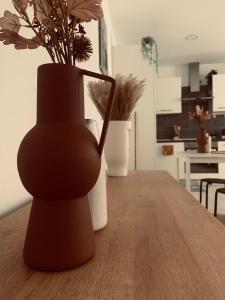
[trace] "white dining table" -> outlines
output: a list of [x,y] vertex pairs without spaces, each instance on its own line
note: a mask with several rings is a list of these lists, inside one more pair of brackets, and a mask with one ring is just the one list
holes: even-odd
[[205,153],[189,152],[186,151],[182,152],[178,152],[177,155],[177,177],[179,180],[179,166],[181,162],[181,158],[182,159],[182,163],[184,163],[186,167],[185,168],[186,172],[185,173],[185,185],[187,190],[191,192],[191,184],[190,167],[191,163],[225,163],[225,154],[223,153]]

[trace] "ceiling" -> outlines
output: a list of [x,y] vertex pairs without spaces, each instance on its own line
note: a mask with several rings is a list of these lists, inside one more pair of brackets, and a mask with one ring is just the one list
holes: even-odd
[[[153,37],[157,42],[159,50],[159,64],[164,65],[180,64],[198,61],[202,63],[225,62],[225,0],[169,0],[171,1],[163,0],[108,0],[114,32],[116,45],[136,44],[140,43],[142,37],[149,36]],[[197,34],[199,38],[196,40],[186,40],[185,37],[189,34]]]

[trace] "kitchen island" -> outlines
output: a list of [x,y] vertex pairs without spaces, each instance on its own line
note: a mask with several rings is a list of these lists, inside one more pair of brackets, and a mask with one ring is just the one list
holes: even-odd
[[11,300],[15,299],[66,300],[74,299],[87,300],[148,300],[178,300],[225,299],[225,227],[205,209],[181,186],[165,171],[145,171],[141,172],[134,172],[126,177],[113,177],[108,179],[108,207],[109,217],[107,227],[95,233],[96,251],[95,257],[88,263],[76,269],[64,272],[52,273],[35,271],[24,265],[22,258],[23,245],[30,207],[29,205],[6,217],[0,221],[0,299]]
[[180,166],[180,159],[185,165],[185,171],[186,169],[185,178],[185,185],[187,190],[191,192],[191,186],[190,167],[191,163],[225,163],[225,153],[220,152],[222,153],[217,152],[213,153],[214,152],[209,153],[205,153],[189,152],[186,151],[182,152],[178,152],[177,155],[177,178],[179,178]]

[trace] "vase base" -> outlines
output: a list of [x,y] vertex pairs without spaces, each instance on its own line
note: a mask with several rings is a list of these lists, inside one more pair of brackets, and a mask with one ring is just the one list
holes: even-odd
[[46,271],[60,271],[74,268],[85,263],[94,256],[94,235],[92,226],[90,213],[87,196],[75,199],[52,199],[48,200],[44,199],[33,199],[26,236],[23,256],[26,264],[35,269]]
[[128,171],[127,168],[113,168],[110,166],[108,166],[107,173],[108,176],[126,176],[128,175]]
[[110,172],[112,171],[108,172],[107,173],[108,176],[112,176],[113,178],[113,176],[118,177],[127,176],[128,174],[129,173],[125,171],[123,172],[112,172],[114,171]]

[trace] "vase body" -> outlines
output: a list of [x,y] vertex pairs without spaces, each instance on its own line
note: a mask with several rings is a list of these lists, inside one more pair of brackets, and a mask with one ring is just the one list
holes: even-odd
[[110,176],[127,176],[128,172],[129,150],[129,131],[131,128],[131,121],[110,121],[107,135],[105,145],[105,154],[107,166],[107,174]]
[[206,137],[206,132],[205,128],[199,128],[199,130],[197,138],[198,153],[206,153],[206,146],[207,142]]
[[19,148],[17,160],[18,170],[22,183],[29,193],[33,195],[33,201],[24,246],[24,260],[30,266],[36,269],[50,271],[66,270],[81,265],[93,257],[94,253],[94,239],[87,195],[96,182],[100,171],[101,161],[98,151],[98,142],[92,133],[84,125],[84,103],[82,70],[68,65],[60,64],[46,64],[38,67],[37,96],[37,123],[24,137]]
[[[104,156],[104,152],[103,151],[101,162],[102,160],[100,172],[97,181],[94,186],[88,194],[88,198],[91,215],[91,217],[93,229],[95,231],[99,230],[105,227],[107,223],[107,204],[106,183],[106,165]],[[85,120],[87,128],[93,133],[97,140],[100,138],[96,120],[87,119]]]

